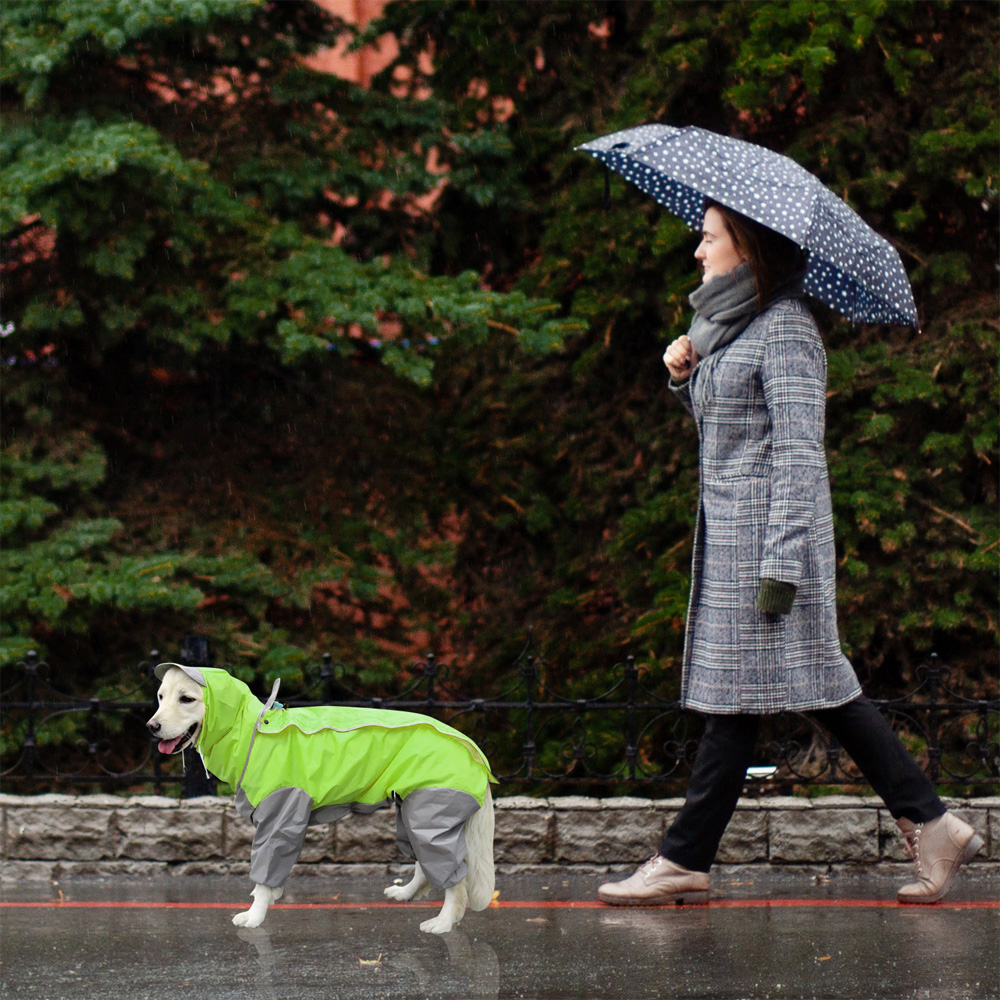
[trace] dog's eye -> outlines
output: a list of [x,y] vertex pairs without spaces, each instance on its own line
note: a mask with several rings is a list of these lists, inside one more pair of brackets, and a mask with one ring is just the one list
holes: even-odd
[[180,696],[180,702],[185,704],[192,703],[196,700],[194,698],[186,695]]

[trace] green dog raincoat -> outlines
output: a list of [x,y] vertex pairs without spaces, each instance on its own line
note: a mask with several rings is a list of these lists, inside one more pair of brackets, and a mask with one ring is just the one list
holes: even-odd
[[275,702],[277,681],[267,703],[262,705],[245,684],[223,670],[162,663],[154,671],[159,679],[174,665],[204,688],[204,721],[196,744],[208,770],[234,788],[236,810],[255,825],[249,877],[256,883],[276,888],[283,884],[302,849],[307,826],[334,822],[352,812],[368,813],[396,802],[397,843],[405,855],[418,861],[432,886],[439,889],[454,885],[467,875],[464,824],[482,805],[492,777],[487,760],[472,740],[440,721],[416,713],[348,707],[285,708]]

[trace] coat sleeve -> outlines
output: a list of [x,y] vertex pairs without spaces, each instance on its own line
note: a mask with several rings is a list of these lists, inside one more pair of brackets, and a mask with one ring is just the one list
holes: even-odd
[[255,830],[251,852],[250,878],[255,883],[277,888],[283,885],[301,852],[312,809],[312,799],[303,789],[288,786],[272,792],[254,810],[251,817]]
[[764,398],[771,424],[772,442],[772,467],[770,477],[770,500],[759,572],[760,578],[798,586],[802,576],[809,534],[814,518],[816,501],[827,474],[824,448],[826,359],[819,333],[811,319],[793,312],[778,315],[767,335],[761,372]]
[[691,399],[691,393],[690,386],[692,375],[680,382],[676,382],[671,375],[668,382],[668,386],[677,399],[682,403],[689,413],[693,414],[693,405]]

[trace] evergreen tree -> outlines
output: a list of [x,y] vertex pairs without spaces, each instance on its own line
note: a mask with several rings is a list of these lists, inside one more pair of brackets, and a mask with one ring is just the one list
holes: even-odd
[[[283,566],[279,556],[219,535],[219,525],[184,524],[180,511],[220,471],[237,426],[271,438],[274,410],[297,416],[309,395],[354,388],[360,371],[375,362],[387,371],[366,380],[387,401],[413,394],[398,382],[428,385],[435,355],[455,343],[482,343],[497,329],[533,353],[557,349],[564,333],[556,303],[490,291],[468,267],[436,277],[418,269],[410,244],[421,217],[418,202],[438,180],[426,166],[427,135],[440,136],[439,108],[398,102],[305,67],[302,57],[341,38],[349,29],[310,3],[208,2],[91,3],[87,0],[40,4],[15,1],[3,6],[3,209],[6,376],[4,444],[2,660],[20,657],[30,646],[102,661],[109,647],[136,650],[162,622],[208,627],[277,669],[293,668],[314,644],[277,626],[283,604],[309,612],[314,582],[341,582],[362,601],[386,574],[377,562],[398,548],[411,563],[424,517],[420,510],[399,519],[411,538],[404,543],[354,496],[347,525],[332,524],[310,548],[307,565]],[[170,429],[192,412],[203,422],[199,469],[166,470],[157,459],[172,452]],[[375,451],[372,429],[354,423],[354,438],[327,437],[329,465],[339,466],[344,453]],[[133,477],[167,494],[176,506],[136,503]],[[252,476],[243,488],[264,493],[278,485]],[[213,511],[230,523],[238,511]]]
[[837,525],[841,621],[846,648],[874,694],[912,687],[915,668],[934,648],[972,684],[993,683],[998,555],[996,468],[997,17],[990,4],[953,2],[744,3],[395,0],[356,44],[395,35],[400,54],[366,89],[306,69],[301,56],[350,32],[309,2],[6,3],[3,8],[4,348],[4,659],[35,646],[94,668],[193,630],[209,632],[246,671],[294,673],[325,648],[383,679],[426,643],[475,664],[470,683],[485,691],[532,623],[562,684],[603,685],[607,665],[634,651],[668,687],[677,680],[696,497],[695,439],[686,417],[665,393],[661,350],[688,325],[695,237],[618,177],[603,211],[603,172],[573,148],[593,136],[649,120],[701,125],[790,153],[899,247],[913,280],[923,331],[852,326],[819,308],[830,357],[828,441]]

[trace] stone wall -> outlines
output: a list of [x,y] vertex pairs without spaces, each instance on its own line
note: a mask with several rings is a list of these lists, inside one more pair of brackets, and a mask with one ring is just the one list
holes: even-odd
[[[237,815],[229,799],[211,797],[183,800],[151,796],[140,797],[43,795],[27,796],[0,795],[0,873],[6,879],[59,878],[91,875],[247,872],[253,827]],[[878,799],[833,795],[816,799],[772,798],[742,799],[719,850],[718,863],[810,867],[867,866],[907,861],[894,821]],[[633,798],[596,799],[581,797],[534,798],[515,796],[496,799],[496,859],[501,866],[544,865],[633,866],[651,856],[665,828],[682,804],[680,799],[652,800]],[[330,873],[347,864],[393,864],[402,860],[396,847],[393,810],[354,816],[332,825],[311,828],[296,873]],[[972,864],[995,871],[1000,867],[1000,798],[949,801],[949,805],[982,834],[987,845]]]

